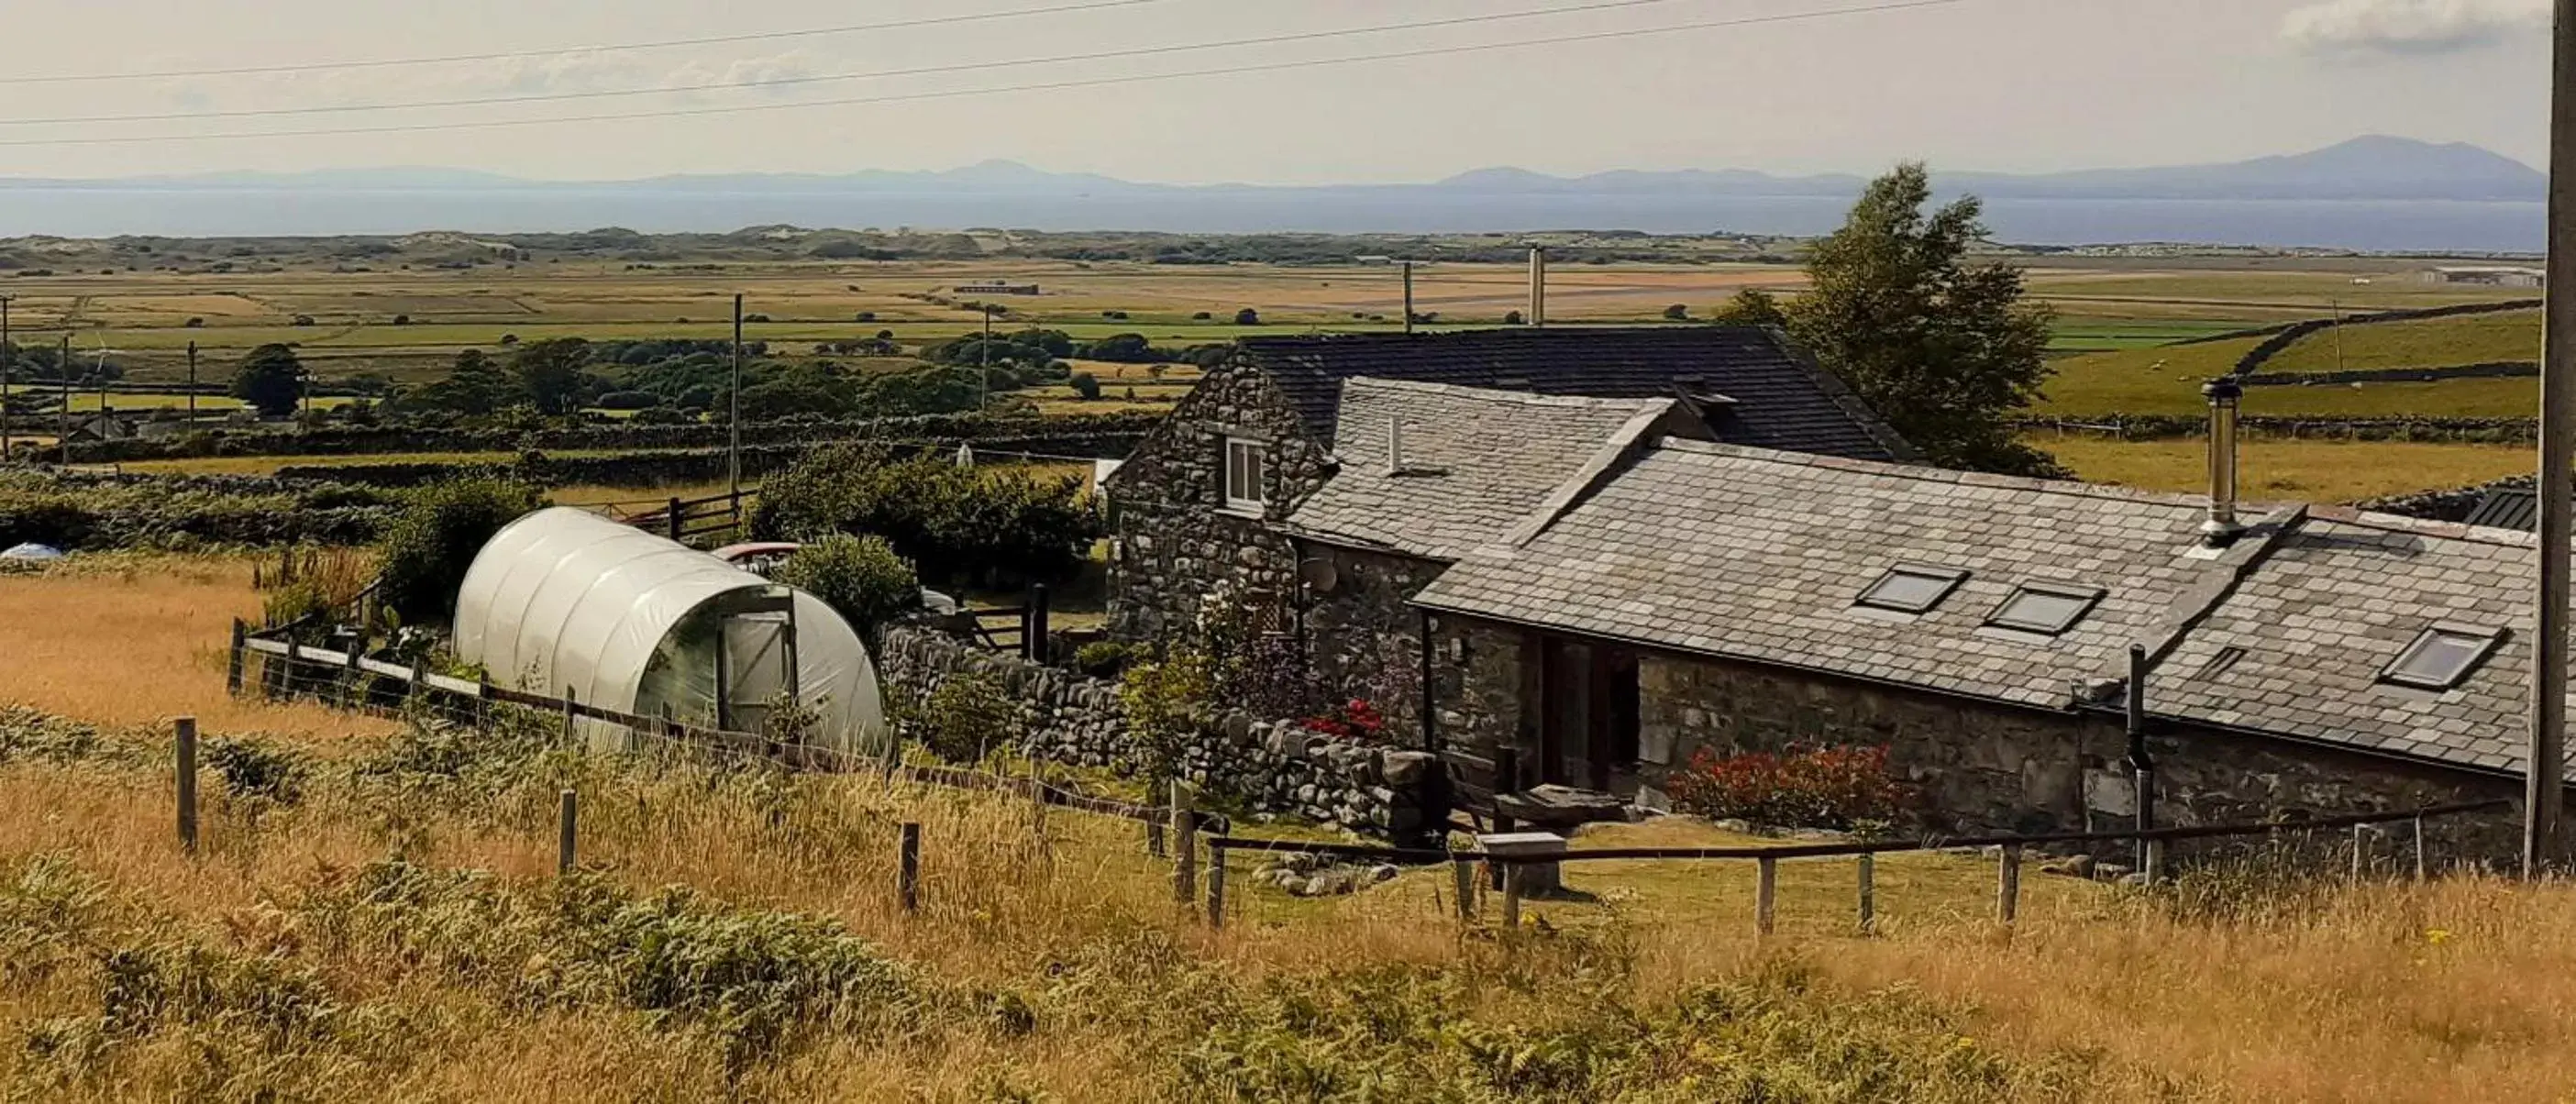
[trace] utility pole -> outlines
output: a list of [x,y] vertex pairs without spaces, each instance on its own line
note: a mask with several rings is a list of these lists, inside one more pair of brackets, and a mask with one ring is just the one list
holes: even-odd
[[198,414],[197,387],[198,375],[197,343],[192,339],[187,348],[188,396],[187,400],[188,420],[193,431]]
[[738,292],[733,298],[733,327],[729,408],[729,440],[728,455],[729,493],[735,506],[739,507],[741,488],[741,401],[743,358],[743,312],[744,296]]
[[59,379],[60,407],[58,418],[58,447],[61,465],[69,466],[70,441],[73,389],[71,338],[67,331],[60,340],[56,365]]
[[2544,363],[2541,386],[2540,449],[2537,489],[2539,511],[2537,629],[2529,708],[2523,865],[2526,876],[2538,876],[2560,865],[2564,857],[2562,826],[2570,584],[2571,515],[2576,505],[2576,355],[2576,261],[2576,0],[2556,0],[2554,5],[2551,146],[2547,209],[2548,225]]
[[9,409],[10,387],[9,381],[13,349],[10,343],[9,311],[13,296],[0,295],[0,465],[11,460],[10,414]]
[[1414,304],[1413,261],[1408,259],[1401,261],[1403,290],[1403,332],[1409,335],[1414,332],[1415,312]]
[[2334,319],[2334,342],[2337,373],[2345,369],[2344,351],[2341,332],[2344,322],[2338,299],[2330,299],[2330,306]]
[[977,412],[982,414],[987,404],[989,382],[990,344],[992,337],[992,323],[993,309],[990,303],[979,303],[978,308],[982,321],[982,337],[979,347],[978,399]]

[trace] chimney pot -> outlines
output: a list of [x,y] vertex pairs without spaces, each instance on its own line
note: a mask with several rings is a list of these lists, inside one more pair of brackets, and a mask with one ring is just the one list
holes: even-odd
[[1388,426],[1386,474],[1390,476],[1403,475],[1406,469],[1404,457],[1402,429],[1400,416],[1391,416]]
[[2229,545],[2245,530],[2237,515],[2238,447],[2238,415],[2242,392],[2241,385],[2231,377],[2220,377],[2204,385],[2202,391],[2209,405],[2207,457],[2208,469],[2208,516],[2200,528],[2201,540],[2207,547],[2218,548]]

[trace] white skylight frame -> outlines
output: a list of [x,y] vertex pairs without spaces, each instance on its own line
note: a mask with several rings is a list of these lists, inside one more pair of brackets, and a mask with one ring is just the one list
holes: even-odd
[[[2056,637],[2071,630],[2095,609],[2107,593],[2103,588],[2088,585],[2050,582],[2027,582],[2017,586],[1989,613],[1984,622],[1985,626]],[[2061,603],[2056,608],[2057,616],[2043,616],[2028,608],[2032,603]]]
[[[1855,597],[1853,605],[1908,614],[1926,613],[1937,607],[1970,576],[1967,570],[1917,564],[1898,564],[1886,570]],[[1912,597],[1898,595],[1896,588],[1915,587]],[[1932,587],[1928,592],[1922,590],[1923,585]]]
[[[2422,630],[2377,675],[2378,682],[2422,690],[2445,691],[2456,688],[2492,655],[2504,638],[2505,629],[2450,623],[2435,623]],[[2408,669],[2437,645],[2446,645],[2452,648],[2446,664],[2428,672]]]

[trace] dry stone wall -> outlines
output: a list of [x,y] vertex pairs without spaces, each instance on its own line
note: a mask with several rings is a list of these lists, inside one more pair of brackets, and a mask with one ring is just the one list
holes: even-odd
[[[1295,816],[1374,834],[1403,838],[1424,830],[1436,817],[1425,809],[1435,763],[1431,755],[1315,733],[1290,722],[1262,720],[1238,710],[1209,720],[1182,756],[1181,774],[1209,795],[1240,803],[1251,812]],[[1021,751],[1048,761],[1131,773],[1141,765],[1114,683],[976,647],[953,636],[924,628],[889,628],[876,657],[879,676],[892,690],[920,699],[950,678],[972,674],[992,679],[1021,708]]]

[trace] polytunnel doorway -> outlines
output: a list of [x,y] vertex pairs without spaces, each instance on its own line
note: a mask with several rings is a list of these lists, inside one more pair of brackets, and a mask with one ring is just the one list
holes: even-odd
[[784,586],[757,592],[736,592],[711,599],[681,619],[654,652],[638,691],[639,712],[732,732],[766,732],[781,702],[800,698],[802,692],[794,592]]

